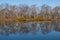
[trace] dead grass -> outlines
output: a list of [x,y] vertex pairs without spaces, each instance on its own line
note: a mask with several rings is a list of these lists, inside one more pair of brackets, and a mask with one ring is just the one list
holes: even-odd
[[0,22],[29,22],[34,21],[32,22],[36,21],[34,22],[45,21],[60,21],[60,19],[54,19],[48,20],[44,18],[45,19],[41,18],[31,18],[25,19],[27,18],[20,18],[12,19],[8,18],[10,19],[0,19]]

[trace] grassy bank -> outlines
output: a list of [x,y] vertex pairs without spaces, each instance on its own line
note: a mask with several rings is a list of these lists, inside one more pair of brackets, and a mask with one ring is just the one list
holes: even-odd
[[50,20],[43,18],[45,19],[41,18],[25,18],[21,17],[23,18],[18,18],[12,19],[8,18],[10,19],[0,19],[0,22],[25,22],[36,21],[36,22],[41,21],[60,21],[60,19],[50,19]]

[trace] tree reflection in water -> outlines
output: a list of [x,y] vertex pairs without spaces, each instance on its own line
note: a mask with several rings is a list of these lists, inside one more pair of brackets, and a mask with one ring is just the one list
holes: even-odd
[[36,33],[37,31],[36,26],[37,28],[37,23],[35,22],[34,21],[31,25],[31,29],[32,33]]
[[23,33],[21,34],[28,33],[35,33],[39,30],[37,29],[38,25],[37,25],[38,23],[41,30],[40,31],[44,34],[46,34],[54,30],[60,32],[60,22],[48,22],[44,21],[46,22],[38,22],[40,23],[36,22],[27,22],[23,23],[25,22],[21,23],[16,23],[14,22],[10,23],[6,22],[4,23],[0,23],[0,34],[4,35],[5,34],[6,35],[18,33]]
[[55,31],[59,31],[60,33],[60,22],[54,22],[55,24],[54,25],[54,29]]
[[51,24],[51,22],[42,22],[40,23],[41,31],[44,35],[45,34],[50,32],[52,27]]

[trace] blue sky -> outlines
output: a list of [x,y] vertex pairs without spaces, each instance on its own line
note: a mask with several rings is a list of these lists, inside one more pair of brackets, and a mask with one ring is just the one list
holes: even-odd
[[31,5],[36,4],[38,6],[43,6],[41,5],[46,4],[52,7],[59,6],[60,6],[60,0],[0,0],[0,5],[2,3],[3,4],[7,3],[11,5],[15,5],[24,4]]

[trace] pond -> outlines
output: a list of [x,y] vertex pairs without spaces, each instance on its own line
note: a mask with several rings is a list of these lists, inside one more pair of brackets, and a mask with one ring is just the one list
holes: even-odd
[[47,21],[43,21],[45,22],[22,22],[18,23],[14,22],[10,23],[6,22],[4,23],[0,23],[0,40],[60,40],[60,22],[54,21],[56,22]]

